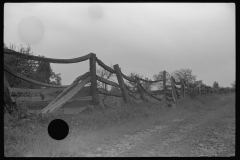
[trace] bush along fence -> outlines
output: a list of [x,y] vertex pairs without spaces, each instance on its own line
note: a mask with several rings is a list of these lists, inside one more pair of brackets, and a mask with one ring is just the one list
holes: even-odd
[[[111,96],[121,98],[123,99],[125,103],[130,103],[133,101],[139,102],[149,101],[149,98],[164,102],[171,101],[176,101],[180,98],[193,97],[199,95],[214,93],[227,93],[227,90],[217,90],[210,87],[198,86],[194,88],[191,84],[187,84],[183,78],[177,83],[173,77],[171,77],[171,85],[166,85],[166,71],[163,71],[163,79],[155,81],[149,81],[136,77],[132,78],[123,74],[118,64],[114,65],[114,69],[104,64],[100,59],[99,60],[93,52],[81,57],[70,59],[55,59],[28,55],[4,48],[4,54],[13,55],[19,58],[22,58],[53,63],[76,63],[89,60],[90,67],[90,71],[87,72],[76,78],[71,85],[64,86],[47,84],[26,77],[14,71],[11,67],[4,63],[4,71],[25,81],[46,87],[43,89],[28,89],[14,88],[10,87],[4,73],[4,100],[8,106],[13,106],[14,102],[27,104],[28,110],[41,110],[41,113],[49,113],[61,107],[66,108],[72,108],[73,106],[82,107],[88,104],[96,106],[104,96]],[[118,83],[99,77],[96,73],[96,64],[97,64],[106,70],[116,75]],[[162,82],[163,86],[163,90],[151,91],[146,91],[142,85],[141,81],[152,83]],[[119,88],[122,93],[113,93],[102,88],[97,88],[97,81]],[[125,84],[123,79],[135,84],[138,87],[135,90],[131,89]],[[91,83],[90,87],[85,85]]]

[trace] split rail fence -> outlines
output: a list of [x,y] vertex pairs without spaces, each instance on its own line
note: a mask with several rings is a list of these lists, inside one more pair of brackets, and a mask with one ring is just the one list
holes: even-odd
[[[41,110],[41,113],[49,113],[61,107],[70,108],[74,106],[81,107],[88,105],[98,105],[100,100],[103,100],[104,96],[116,97],[116,99],[123,98],[125,103],[131,103],[131,101],[141,102],[148,101],[150,97],[158,101],[176,101],[180,98],[193,97],[202,94],[217,93],[218,91],[210,87],[201,87],[203,86],[194,87],[186,83],[184,79],[180,79],[180,82],[176,82],[172,76],[171,79],[171,85],[166,85],[166,71],[163,71],[163,79],[155,81],[147,81],[137,77],[132,78],[123,74],[118,64],[114,65],[114,69],[104,64],[100,59],[99,60],[93,52],[81,57],[70,59],[57,59],[40,57],[28,55],[4,48],[4,54],[13,55],[19,58],[23,58],[52,63],[76,63],[89,60],[90,67],[89,71],[76,78],[71,85],[65,86],[47,84],[26,77],[14,71],[11,67],[4,63],[4,71],[25,81],[46,87],[43,89],[28,89],[14,88],[10,87],[4,73],[4,98],[9,106],[14,102],[27,104],[28,110]],[[99,77],[96,73],[96,64],[97,64],[106,70],[116,75],[118,83]],[[151,91],[146,91],[142,85],[141,81],[152,83],[162,82],[163,86],[163,90]],[[97,81],[119,88],[121,89],[121,93],[113,93],[102,88],[97,88]],[[130,89],[124,82],[123,78],[128,81],[135,84],[138,88],[135,90]],[[85,85],[91,83],[90,87]]]

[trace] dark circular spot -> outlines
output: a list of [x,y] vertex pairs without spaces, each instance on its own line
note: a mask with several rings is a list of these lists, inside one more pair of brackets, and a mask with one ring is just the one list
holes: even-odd
[[44,35],[44,27],[42,23],[37,17],[33,16],[28,16],[24,18],[19,22],[17,30],[18,32],[19,37],[26,43],[30,44],[34,44],[40,42]]
[[48,133],[50,137],[56,140],[61,140],[65,138],[66,138],[67,134],[68,136],[69,131],[69,127],[67,123],[63,120],[59,119],[54,119],[56,120],[53,120],[49,123],[48,128]]
[[97,4],[95,4],[91,5],[88,9],[88,13],[91,18],[96,19],[100,19],[103,15],[103,10],[101,6]]

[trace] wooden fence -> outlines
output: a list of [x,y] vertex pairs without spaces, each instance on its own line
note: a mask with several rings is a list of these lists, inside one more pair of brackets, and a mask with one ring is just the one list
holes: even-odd
[[[132,78],[123,74],[118,64],[114,65],[113,69],[105,64],[95,56],[97,54],[91,53],[81,57],[70,59],[60,59],[46,58],[23,54],[9,49],[4,48],[4,54],[12,55],[23,58],[52,63],[76,63],[89,60],[90,67],[90,71],[76,78],[72,84],[68,86],[61,86],[48,84],[33,80],[17,73],[11,67],[4,63],[4,71],[5,71],[25,81],[39,85],[48,88],[40,89],[30,89],[10,88],[6,78],[4,74],[4,99],[7,101],[8,105],[12,105],[12,102],[24,102],[30,110],[33,109],[41,109],[41,113],[48,113],[60,107],[68,108],[75,107],[82,107],[88,105],[98,105],[100,100],[103,100],[105,96],[111,99],[115,100],[115,97],[122,98],[125,103],[131,103],[131,101],[149,101],[150,98],[160,101],[176,101],[180,98],[193,97],[202,94],[219,93],[219,91],[209,87],[205,87],[201,86],[197,87],[193,87],[182,79],[177,83],[173,77],[171,77],[171,85],[166,85],[166,71],[163,71],[163,79],[155,81],[149,81],[136,77]],[[97,64],[106,70],[116,75],[118,83],[99,77],[96,73],[96,64]],[[153,83],[162,82],[163,86],[163,90],[151,91],[146,91],[141,83],[143,81],[149,83]],[[97,81],[119,88],[122,93],[112,93],[106,90],[97,87]],[[137,86],[137,90],[132,90],[125,84],[123,79],[129,81]],[[84,86],[90,82],[91,86]]]

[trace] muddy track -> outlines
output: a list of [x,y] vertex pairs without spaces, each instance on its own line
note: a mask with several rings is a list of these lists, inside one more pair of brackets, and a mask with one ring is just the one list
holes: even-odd
[[202,109],[196,112],[186,112],[186,114],[179,114],[179,116],[166,119],[145,129],[132,134],[126,134],[119,138],[110,142],[104,143],[94,151],[87,153],[83,156],[98,157],[141,157],[164,156],[235,156],[235,98],[234,101],[231,95],[223,95],[221,101],[217,102],[214,106],[210,106],[206,109]]

